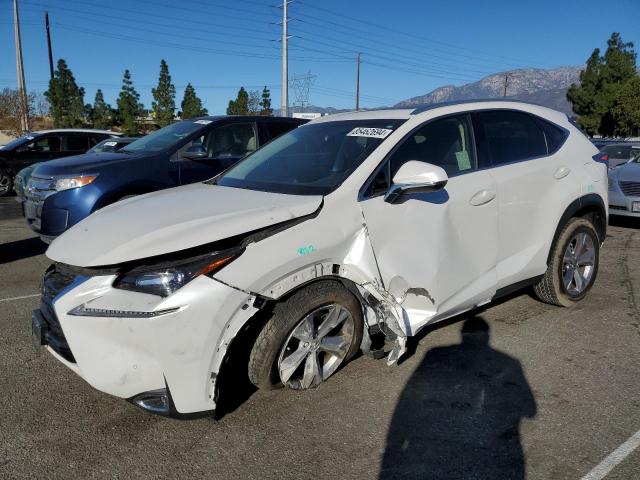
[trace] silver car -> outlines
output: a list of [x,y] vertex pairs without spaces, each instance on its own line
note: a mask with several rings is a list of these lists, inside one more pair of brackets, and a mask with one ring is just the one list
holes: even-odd
[[636,157],[635,159],[623,165],[609,171],[609,211],[610,215],[618,215],[625,216],[640,217],[640,157]]
[[640,142],[624,142],[620,143],[609,144],[601,148],[601,152],[608,155],[609,167],[612,169],[625,164],[640,157]]

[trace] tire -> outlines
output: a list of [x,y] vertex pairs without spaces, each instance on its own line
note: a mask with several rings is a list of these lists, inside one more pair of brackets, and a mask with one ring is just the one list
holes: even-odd
[[248,373],[251,382],[260,389],[272,389],[284,386],[295,389],[304,389],[314,387],[327,379],[358,352],[362,340],[363,318],[360,302],[338,281],[321,281],[303,288],[275,306],[271,315],[260,332],[254,344],[249,358]]
[[[534,287],[534,291],[538,299],[546,303],[566,307],[571,307],[584,298],[595,282],[598,271],[600,241],[597,233],[592,223],[584,218],[571,218],[566,224],[554,245],[546,273]],[[592,253],[587,256],[587,250],[592,247]],[[571,283],[567,287],[567,278]],[[576,270],[578,275],[581,279],[576,278]],[[591,268],[586,270],[590,263]],[[574,252],[570,251],[573,246]]]
[[0,170],[0,197],[7,196],[12,192],[13,188],[13,177],[8,171],[4,170]]

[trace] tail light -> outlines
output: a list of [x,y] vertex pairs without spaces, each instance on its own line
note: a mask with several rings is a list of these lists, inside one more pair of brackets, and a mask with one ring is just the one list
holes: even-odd
[[609,169],[609,155],[606,153],[600,152],[594,155],[593,155],[592,159],[596,162],[601,163],[608,167]]

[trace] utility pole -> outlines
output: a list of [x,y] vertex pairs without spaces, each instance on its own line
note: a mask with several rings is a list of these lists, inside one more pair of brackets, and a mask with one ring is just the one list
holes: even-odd
[[288,101],[288,28],[288,22],[289,20],[287,10],[288,4],[293,0],[283,0],[282,37],[282,84],[281,107],[281,116],[287,117],[289,116]]
[[16,58],[16,62],[18,82],[18,92],[20,100],[20,123],[22,131],[26,133],[29,129],[28,114],[28,104],[27,99],[23,65],[21,42],[19,21],[18,0],[14,0],[13,4],[14,10],[14,28],[15,36]]
[[48,12],[45,12],[45,23],[47,40],[48,50],[49,63],[50,75],[50,79],[53,80],[54,76],[53,56],[52,51],[50,31],[50,28]]
[[504,86],[504,92],[503,97],[506,97],[507,95],[507,91],[508,81],[509,73],[507,72],[505,73]]
[[355,110],[359,112],[360,98],[360,73],[361,55],[359,51],[357,54],[357,65],[356,86],[356,101]]

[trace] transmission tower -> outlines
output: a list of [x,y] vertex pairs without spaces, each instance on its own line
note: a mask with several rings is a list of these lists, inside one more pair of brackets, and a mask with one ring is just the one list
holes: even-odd
[[295,98],[294,103],[294,110],[300,113],[304,112],[306,106],[310,104],[309,97],[310,99],[310,90],[316,78],[316,75],[312,75],[309,71],[305,74],[299,75],[294,75],[290,80],[290,85],[293,89]]

